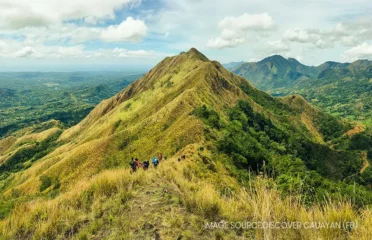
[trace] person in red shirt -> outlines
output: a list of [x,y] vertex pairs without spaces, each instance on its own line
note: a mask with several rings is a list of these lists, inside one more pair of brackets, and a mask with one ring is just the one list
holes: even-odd
[[140,163],[137,157],[134,162],[135,164],[136,169],[138,169],[140,167]]

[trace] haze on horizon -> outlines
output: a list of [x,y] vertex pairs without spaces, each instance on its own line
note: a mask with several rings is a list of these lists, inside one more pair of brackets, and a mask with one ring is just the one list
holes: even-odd
[[299,1],[293,0],[274,1],[262,0],[236,0],[227,2],[207,0],[108,0],[104,1],[66,0],[62,4],[56,0],[45,1],[41,0],[32,1],[22,0],[2,0],[0,4],[0,71],[57,71],[149,69],[166,56],[174,55],[194,47],[210,57],[221,62],[256,61],[275,54],[279,54],[285,57],[293,57],[307,65],[318,65],[326,61],[350,62],[359,59],[372,59],[372,4],[365,0],[346,1],[314,0]]

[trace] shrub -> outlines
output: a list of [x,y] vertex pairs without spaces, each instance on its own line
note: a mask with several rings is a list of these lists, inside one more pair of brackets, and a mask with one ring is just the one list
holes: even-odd
[[40,192],[41,192],[48,188],[52,185],[52,181],[51,177],[44,175],[40,176],[40,178],[41,184],[39,190],[40,188]]
[[203,119],[206,124],[214,128],[220,129],[221,126],[220,121],[220,117],[217,112],[213,110],[209,110],[206,106],[206,105],[201,106],[203,107],[199,107],[195,109],[194,108],[193,114],[199,118]]

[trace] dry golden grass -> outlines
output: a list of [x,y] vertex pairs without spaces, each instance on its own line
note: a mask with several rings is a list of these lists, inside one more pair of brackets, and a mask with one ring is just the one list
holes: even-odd
[[316,127],[314,126],[313,122],[309,117],[309,116],[305,114],[301,114],[301,118],[302,122],[313,135],[316,141],[320,143],[324,143],[323,138],[323,137]]
[[10,136],[1,140],[0,141],[0,163],[4,162],[15,153],[23,148],[27,148],[32,147],[34,143],[39,142],[41,142],[55,134],[61,129],[54,127],[49,129],[48,129],[39,133],[26,133],[25,131],[24,135],[18,137]]
[[17,141],[17,138],[13,136],[10,136],[6,138],[0,140],[0,149],[1,155],[5,154],[8,149]]
[[[142,203],[135,200],[140,189],[149,185],[153,186],[152,190],[162,190],[171,186],[176,190],[172,193],[180,200],[179,206],[176,202],[168,206],[172,214],[157,215],[156,209],[148,208],[148,212],[144,209],[148,217],[155,214],[163,224],[158,226],[163,234],[163,239],[176,239],[175,231],[165,230],[170,226],[178,226],[182,228],[175,219],[193,219],[193,224],[187,225],[189,229],[178,229],[188,239],[210,239],[217,236],[228,239],[240,239],[244,236],[259,239],[370,239],[372,231],[372,211],[368,209],[354,210],[349,202],[334,202],[326,201],[322,204],[306,208],[298,198],[291,197],[283,198],[271,180],[265,177],[258,177],[252,180],[249,188],[241,188],[234,178],[230,177],[222,164],[215,162],[215,171],[207,171],[199,166],[202,162],[198,154],[188,156],[186,160],[180,163],[175,159],[164,160],[157,170],[151,169],[146,172],[141,170],[134,174],[125,169],[107,170],[90,179],[81,180],[76,187],[52,200],[42,199],[37,200],[17,206],[9,218],[0,223],[1,233],[5,239],[43,239],[55,239],[74,238],[85,236],[90,238],[97,237],[99,233],[108,234],[100,237],[112,237],[135,236],[134,229],[124,227],[121,230],[114,228],[109,232],[100,232],[106,224],[96,226],[98,219],[108,217],[115,218],[121,224],[128,224],[132,226],[140,226],[140,219],[134,219],[127,215],[105,215],[107,211],[117,203],[125,205],[130,199],[134,199],[130,208],[137,208]],[[205,229],[205,222],[222,221],[231,222],[303,222],[343,222],[348,221],[357,222],[357,228],[352,230],[332,229],[255,229],[241,231],[234,229],[226,229],[222,231],[215,229]],[[196,146],[190,146],[181,152],[188,154],[193,152]],[[232,189],[231,195],[221,194],[221,189]],[[177,209],[184,209],[185,213],[181,216]],[[120,199],[121,203],[113,199]],[[202,155],[209,154],[204,151]],[[131,223],[126,222],[130,219]]]

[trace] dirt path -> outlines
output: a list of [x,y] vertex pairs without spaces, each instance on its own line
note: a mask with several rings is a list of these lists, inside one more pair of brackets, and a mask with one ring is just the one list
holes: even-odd
[[125,209],[121,209],[121,212],[115,213],[112,215],[118,218],[121,218],[120,225],[108,226],[102,229],[95,235],[93,239],[117,239],[140,240],[151,240],[178,239],[182,234],[182,228],[174,228],[174,222],[183,216],[187,216],[186,210],[177,203],[179,202],[175,199],[176,193],[176,187],[158,174],[150,171],[155,171],[153,170],[149,170],[150,174],[142,180],[147,182],[145,185],[133,191],[131,197],[125,204]]
[[364,162],[363,161],[363,165],[360,171],[360,173],[363,173],[365,170],[369,165],[367,153],[365,150],[363,153],[362,151],[362,158]]
[[160,233],[159,233],[161,226],[160,215],[165,202],[164,196],[167,191],[166,186],[158,183],[151,181],[148,185],[136,191],[134,198],[129,202],[131,209],[128,215],[132,219],[132,223],[137,223],[131,226],[134,233],[133,239],[160,239]]

